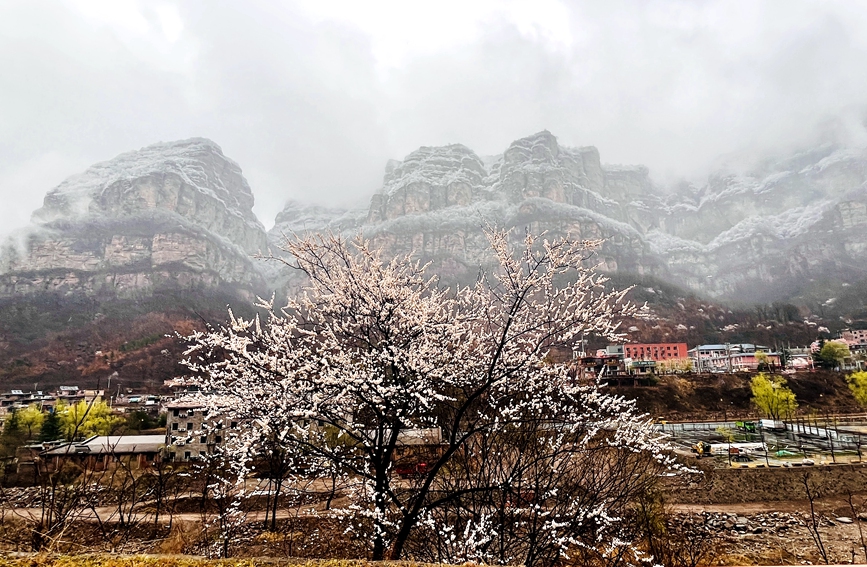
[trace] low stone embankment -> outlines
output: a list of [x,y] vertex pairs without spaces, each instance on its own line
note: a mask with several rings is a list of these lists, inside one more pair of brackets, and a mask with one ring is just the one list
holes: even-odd
[[830,465],[793,468],[707,469],[683,479],[674,480],[668,490],[668,500],[673,503],[684,504],[734,504],[752,502],[777,502],[807,500],[805,478],[809,484],[810,490],[824,498],[845,497],[849,494],[867,494],[867,464],[855,465]]

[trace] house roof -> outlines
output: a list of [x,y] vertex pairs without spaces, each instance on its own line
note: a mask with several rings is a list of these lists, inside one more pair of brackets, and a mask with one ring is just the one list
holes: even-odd
[[199,409],[205,407],[205,403],[201,401],[185,400],[180,400],[176,401],[172,401],[165,404],[166,409]]
[[165,444],[165,435],[126,435],[124,436],[94,436],[82,442],[68,443],[42,453],[49,456],[76,454],[122,454],[158,452]]

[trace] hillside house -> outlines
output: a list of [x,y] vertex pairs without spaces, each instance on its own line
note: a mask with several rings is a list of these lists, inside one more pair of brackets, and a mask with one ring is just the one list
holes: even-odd
[[161,453],[165,445],[165,438],[161,435],[124,435],[122,436],[94,436],[84,441],[67,443],[42,452],[41,457],[49,462],[49,466],[56,470],[62,466],[64,462],[70,461],[90,470],[103,471],[114,463],[123,461],[132,468],[139,469],[144,469],[161,460]]
[[687,354],[688,348],[686,343],[630,343],[623,346],[625,357],[633,360],[646,361],[660,361],[687,358]]
[[[238,422],[223,419],[214,423],[207,416],[207,409],[200,402],[179,400],[171,402],[166,405],[166,425],[165,444],[168,449],[168,459],[179,461],[188,461],[211,453],[215,446],[223,445],[227,439],[227,435],[238,429]],[[206,424],[208,432],[202,429]]]
[[765,346],[745,343],[743,344],[716,344],[700,345],[688,351],[688,355],[692,358],[695,369],[699,372],[740,372],[757,370],[761,363],[762,358],[767,357],[767,365],[780,367],[780,353],[772,352]]

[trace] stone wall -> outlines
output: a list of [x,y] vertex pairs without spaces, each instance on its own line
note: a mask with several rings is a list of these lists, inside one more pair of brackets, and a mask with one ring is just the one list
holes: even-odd
[[752,502],[798,501],[807,499],[804,484],[804,476],[808,474],[811,487],[816,487],[823,498],[830,497],[845,497],[849,491],[862,494],[867,493],[867,464],[778,468],[711,469],[693,477],[684,485],[674,481],[668,492],[671,503],[692,504],[734,504]]

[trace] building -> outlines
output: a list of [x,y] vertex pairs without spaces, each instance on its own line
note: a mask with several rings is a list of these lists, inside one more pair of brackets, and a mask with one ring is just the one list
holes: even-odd
[[786,367],[795,370],[810,370],[814,368],[813,352],[810,346],[806,347],[793,347],[786,349],[787,354]]
[[771,367],[780,367],[780,353],[772,352],[765,346],[746,343],[742,344],[718,344],[700,345],[688,351],[688,355],[692,358],[694,366],[697,372],[733,372],[754,371],[765,361]]
[[215,423],[207,418],[207,410],[201,402],[180,400],[171,402],[166,405],[166,427],[165,444],[168,449],[168,458],[177,461],[187,461],[205,455],[210,454],[215,446],[224,444],[229,433],[238,429],[237,421],[221,420]]
[[105,390],[83,390],[76,386],[60,386],[54,394],[55,399],[68,405],[72,405],[83,401],[90,404],[94,400],[99,401],[105,398]]
[[165,444],[165,438],[161,435],[131,435],[127,436],[94,436],[82,442],[66,443],[57,447],[41,452],[42,458],[48,461],[54,470],[60,469],[64,462],[72,461],[87,469],[100,471],[110,467],[111,463],[123,460],[132,468],[143,469],[161,461],[161,454]]
[[687,354],[688,348],[686,343],[661,343],[651,344],[631,343],[623,346],[623,352],[625,357],[633,360],[648,361],[661,361],[687,358]]
[[854,330],[846,329],[841,332],[838,340],[845,342],[849,347],[851,351],[863,351],[867,350],[867,330]]
[[842,331],[840,338],[842,338],[849,346],[858,345],[862,345],[867,346],[867,330],[853,330],[847,329]]

